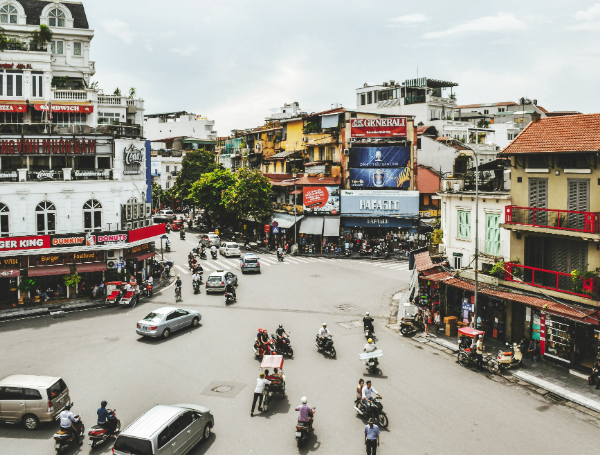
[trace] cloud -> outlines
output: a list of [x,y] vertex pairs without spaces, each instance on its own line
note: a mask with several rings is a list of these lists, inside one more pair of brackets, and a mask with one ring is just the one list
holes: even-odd
[[153,47],[150,40],[146,39],[145,42],[145,47],[148,52],[153,52]]
[[117,37],[126,43],[132,44],[134,40],[134,33],[130,29],[129,24],[117,19],[111,19],[111,20],[103,22],[103,26],[106,32]]
[[600,3],[597,3],[589,8],[585,11],[577,11],[574,16],[575,20],[580,22],[567,28],[573,30],[600,30]]
[[170,38],[175,36],[177,34],[173,31],[168,31],[166,32],[162,32],[158,34],[158,37],[161,38]]
[[434,32],[430,32],[423,35],[423,38],[432,39],[453,36],[458,36],[481,32],[493,32],[513,30],[522,30],[527,28],[527,24],[514,16],[516,15],[500,12],[495,16],[486,16],[466,22],[446,30]]
[[396,27],[413,27],[420,23],[425,22],[429,20],[424,14],[416,13],[417,14],[412,14],[401,16],[394,18],[388,20],[391,24],[387,26]]
[[171,48],[171,52],[177,53],[183,56],[189,56],[191,55],[199,49],[195,46],[189,46],[185,48]]

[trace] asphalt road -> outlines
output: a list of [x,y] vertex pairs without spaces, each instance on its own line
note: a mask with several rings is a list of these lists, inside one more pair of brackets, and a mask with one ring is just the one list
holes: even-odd
[[[135,323],[156,307],[174,304],[173,287],[132,309],[100,309],[72,313],[59,320],[48,317],[0,323],[0,377],[15,373],[62,376],[88,429],[94,423],[99,402],[106,398],[125,426],[155,404],[195,403],[209,407],[215,416],[215,429],[209,441],[200,443],[191,454],[307,453],[317,451],[324,454],[364,454],[363,433],[365,422],[353,410],[354,391],[359,378],[371,378],[374,386],[384,397],[383,403],[391,424],[382,432],[380,453],[441,454],[499,453],[597,454],[598,422],[574,409],[554,403],[517,385],[507,385],[486,374],[463,369],[451,357],[429,347],[410,341],[385,328],[392,295],[407,287],[409,272],[392,267],[392,263],[376,265],[354,260],[289,261],[278,265],[271,258],[270,265],[263,265],[261,274],[245,275],[230,267],[239,276],[238,302],[226,308],[222,294],[192,294],[191,275],[180,271],[185,287],[180,307],[200,310],[203,324],[195,329],[186,329],[165,340],[146,340],[135,334]],[[259,326],[273,332],[280,322],[290,332],[295,356],[285,362],[287,398],[275,398],[269,412],[249,415],[259,364],[252,351],[253,340]],[[30,432],[17,425],[0,424],[0,454],[52,454],[55,424],[44,425],[39,431]],[[383,350],[380,375],[368,375],[358,356],[365,341],[359,321],[367,310],[377,318],[378,347]],[[296,448],[294,435],[297,412],[293,411],[304,394],[317,409],[314,422],[315,432],[302,449]],[[313,341],[322,322],[327,322],[335,337],[337,360],[317,352]],[[168,256],[187,271],[186,256],[196,239],[188,231],[188,241],[180,241],[178,234],[171,234],[174,250]],[[87,444],[66,453],[110,453],[110,446],[90,450]],[[219,386],[230,386],[232,391],[221,395],[210,390]]]

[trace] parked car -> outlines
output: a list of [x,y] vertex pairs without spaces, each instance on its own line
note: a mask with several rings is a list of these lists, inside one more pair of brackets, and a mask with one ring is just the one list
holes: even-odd
[[253,253],[246,253],[240,260],[240,268],[243,275],[245,272],[254,271],[261,273],[260,265],[260,261],[258,257]]
[[222,243],[219,249],[220,255],[225,257],[236,256],[241,257],[241,253],[240,248],[238,244],[234,242],[225,242],[223,243]]
[[171,210],[160,210],[158,216],[167,218],[168,220],[172,220],[174,217],[175,216],[173,211]]
[[156,405],[139,417],[119,434],[113,446],[113,454],[118,455],[154,455],[172,454],[184,455],[190,452],[200,440],[207,440],[210,436],[214,423],[214,416],[208,408],[192,404],[178,404],[174,405]]
[[22,422],[26,429],[33,430],[38,428],[40,422],[53,422],[64,409],[65,405],[70,402],[69,389],[61,377],[26,375],[12,375],[0,380],[0,421],[11,422]]
[[201,243],[207,247],[216,246],[217,248],[220,247],[221,242],[219,236],[213,233],[208,233],[210,234],[203,235],[200,240]]
[[200,313],[194,310],[189,310],[173,307],[162,307],[151,312],[143,319],[137,322],[136,334],[148,337],[157,337],[168,338],[171,333],[189,326],[196,327],[200,324],[201,317]]
[[231,272],[222,270],[217,270],[209,275],[206,282],[206,292],[224,292],[228,280],[231,279],[234,286],[237,286],[238,282],[237,276]]

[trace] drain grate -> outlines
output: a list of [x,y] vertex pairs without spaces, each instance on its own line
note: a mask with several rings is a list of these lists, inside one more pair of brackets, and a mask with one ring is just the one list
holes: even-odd
[[210,383],[202,390],[201,395],[218,397],[223,398],[235,398],[240,391],[245,387],[245,384],[228,381],[214,381]]
[[219,386],[211,388],[211,391],[217,393],[226,393],[231,391],[234,387],[226,385],[222,385],[220,386]]
[[551,401],[558,404],[558,403],[562,403],[566,401],[563,397],[560,396],[550,392],[544,395],[544,396],[550,400]]

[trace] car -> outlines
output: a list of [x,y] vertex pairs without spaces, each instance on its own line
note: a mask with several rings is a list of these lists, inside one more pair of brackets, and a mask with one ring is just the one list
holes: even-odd
[[9,422],[21,422],[29,430],[36,430],[41,422],[52,422],[58,419],[59,415],[70,401],[69,390],[62,378],[51,376],[21,375],[17,374],[5,377],[0,382],[0,421]]
[[183,227],[184,229],[184,225],[182,220],[179,220],[175,219],[171,224],[171,228],[173,231],[177,231],[182,229]]
[[240,268],[243,274],[249,271],[255,271],[261,273],[260,265],[260,261],[258,257],[253,253],[246,253],[240,260]]
[[159,455],[176,453],[184,455],[190,452],[199,441],[208,439],[214,426],[214,416],[208,408],[193,404],[177,404],[173,405],[156,405],[147,411],[135,420],[119,434],[114,444],[112,453],[116,455],[151,455],[155,454]]
[[217,270],[209,275],[206,282],[206,292],[224,292],[228,280],[231,280],[233,285],[236,286],[238,285],[238,280],[236,275],[229,271],[221,270]]
[[171,210],[160,210],[158,216],[161,217],[167,218],[168,220],[172,220],[175,216],[173,211]]
[[214,245],[214,246],[219,247],[221,243],[219,236],[213,233],[208,233],[210,234],[203,235],[200,240],[201,243],[207,247],[210,247]]
[[196,327],[200,324],[201,317],[200,313],[194,310],[190,310],[174,307],[162,307],[152,311],[143,319],[137,322],[136,333],[146,337],[157,337],[168,338],[171,333],[189,326]]
[[241,253],[240,248],[238,244],[234,242],[223,242],[219,248],[219,252],[221,256],[229,257],[230,256],[236,256],[241,257]]

